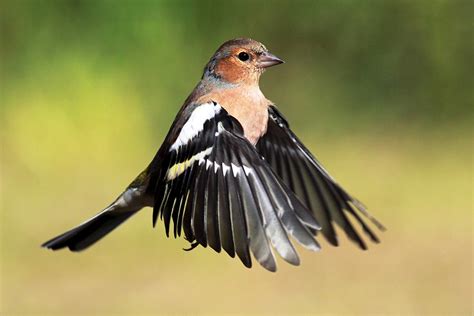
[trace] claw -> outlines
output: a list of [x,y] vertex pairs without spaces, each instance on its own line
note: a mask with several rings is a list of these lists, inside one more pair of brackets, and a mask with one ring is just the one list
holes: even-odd
[[184,251],[190,251],[197,247],[199,244],[198,242],[194,242],[192,243],[191,243],[189,248],[183,248]]

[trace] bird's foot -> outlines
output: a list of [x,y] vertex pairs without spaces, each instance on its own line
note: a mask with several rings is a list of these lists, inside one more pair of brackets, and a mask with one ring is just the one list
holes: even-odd
[[184,251],[190,251],[197,247],[199,244],[196,240],[195,242],[191,243],[189,248],[183,248]]

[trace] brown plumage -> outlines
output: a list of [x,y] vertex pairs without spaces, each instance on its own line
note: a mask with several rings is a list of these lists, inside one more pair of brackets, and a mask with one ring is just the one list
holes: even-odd
[[235,39],[222,44],[205,67],[203,76],[178,113],[163,144],[149,165],[109,207],[85,223],[43,244],[47,248],[56,250],[66,247],[73,251],[83,250],[97,241],[145,206],[153,207],[153,224],[160,218],[164,221],[166,235],[180,236],[182,232],[193,248],[198,245],[208,246],[219,252],[223,249],[233,258],[236,254],[246,267],[251,267],[251,253],[262,266],[271,271],[277,270],[273,252],[277,253],[287,262],[298,265],[299,259],[289,237],[310,250],[319,250],[319,244],[314,240],[319,230],[332,245],[339,245],[334,225],[338,225],[348,237],[363,249],[368,247],[347,217],[352,216],[367,236],[376,243],[378,239],[359,214],[363,214],[379,228],[384,227],[367,213],[364,206],[342,189],[294,134],[284,118],[272,103],[264,96],[259,87],[260,76],[269,67],[284,62],[268,52],[264,45],[251,39]]

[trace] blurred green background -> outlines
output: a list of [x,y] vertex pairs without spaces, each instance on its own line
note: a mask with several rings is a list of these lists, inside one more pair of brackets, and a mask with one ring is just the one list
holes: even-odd
[[[1,288],[0,313],[7,315],[205,314],[279,315],[302,314],[447,314],[472,315],[472,222],[473,24],[474,1],[179,1],[0,1],[1,48],[1,130]],[[160,145],[179,107],[198,81],[205,64],[222,41],[241,36],[256,38],[287,63],[268,70],[261,80],[262,90],[286,115],[295,131],[346,189],[363,201],[389,230],[380,234],[383,242],[362,253],[345,239],[337,249],[322,241],[323,251],[315,254],[302,250],[302,266],[295,268],[281,262],[275,275],[257,266],[248,271],[238,261],[200,247],[189,253],[180,250],[188,244],[183,240],[166,239],[161,226],[151,229],[151,211],[144,211],[90,250],[76,255],[67,251],[53,253],[39,248],[40,243],[88,218],[109,203],[149,162]]]

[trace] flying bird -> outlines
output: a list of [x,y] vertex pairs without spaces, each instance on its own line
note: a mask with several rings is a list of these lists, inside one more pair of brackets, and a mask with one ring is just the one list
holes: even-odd
[[338,241],[335,226],[339,226],[346,235],[362,249],[367,249],[366,243],[350,221],[350,217],[372,242],[380,241],[362,217],[366,218],[381,231],[383,226],[369,214],[363,204],[346,192],[329,174],[291,130],[287,121],[273,103],[265,97],[259,87],[259,79],[267,68],[284,63],[281,59],[270,53],[264,45],[252,39],[241,38],[228,41],[221,45],[206,65],[201,79],[179,111],[163,143],[150,163],[112,204],[84,223],[44,243],[43,247],[56,250],[66,247],[75,252],[86,249],[145,207],[153,207],[153,227],[159,219],[163,221],[166,235],[183,236],[190,244],[189,250],[197,246],[209,247],[220,253],[222,249],[232,257],[237,256],[247,268],[252,266],[252,256],[267,270],[276,271],[275,252],[290,264],[299,265],[300,261],[292,241],[314,251],[321,249],[315,237],[323,236],[331,244],[337,247]]

